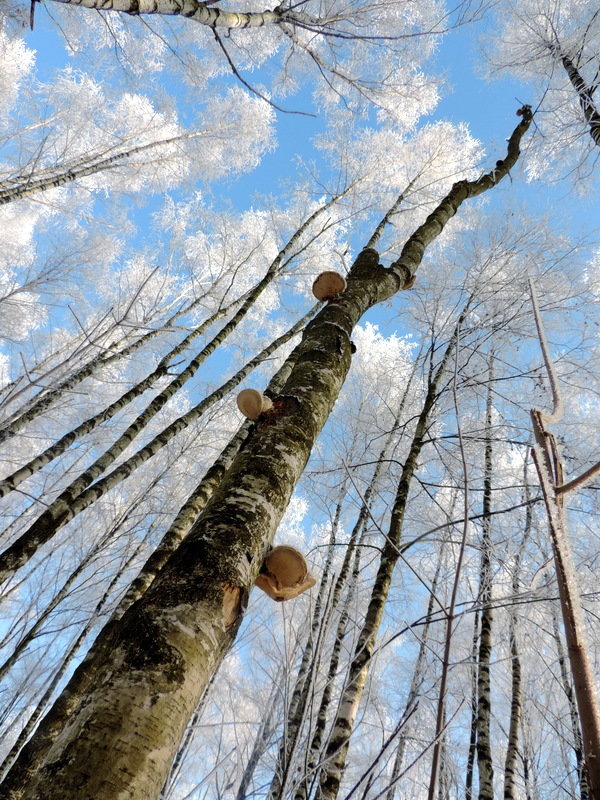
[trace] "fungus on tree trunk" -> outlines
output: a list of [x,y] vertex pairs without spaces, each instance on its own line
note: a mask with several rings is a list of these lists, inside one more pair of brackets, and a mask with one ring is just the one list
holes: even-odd
[[263,413],[271,409],[273,405],[272,401],[257,390],[249,388],[241,391],[237,396],[237,404],[238,408],[248,419],[255,420]]
[[346,281],[344,277],[335,271],[325,271],[320,274],[313,283],[312,290],[313,294],[318,300],[325,301],[331,300],[341,293],[346,289]]
[[294,547],[283,545],[274,548],[267,554],[255,583],[260,588],[273,599],[279,602],[294,598],[313,586],[316,582],[315,578],[309,573],[307,563],[303,555]]

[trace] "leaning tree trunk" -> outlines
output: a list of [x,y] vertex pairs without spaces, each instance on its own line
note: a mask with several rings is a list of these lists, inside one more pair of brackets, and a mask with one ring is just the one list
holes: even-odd
[[[0,781],[2,779],[16,759],[30,737],[39,719],[47,709],[54,692],[66,673],[72,668],[72,664],[80,648],[93,629],[104,608],[112,598],[113,592],[121,577],[120,571],[112,579],[97,604],[91,617],[69,648],[57,669],[47,685],[41,698],[30,715],[10,750],[0,765]],[[124,566],[125,571],[138,557],[146,541],[142,540],[132,554]]]
[[54,172],[38,179],[23,175],[10,181],[0,182],[0,205],[6,204],[38,192],[42,192],[99,172],[119,166],[134,156],[163,146],[174,144],[202,136],[205,131],[198,131],[179,135],[165,139],[153,141],[142,145],[134,146],[105,157],[91,155],[81,159],[67,167],[56,167]]
[[[170,527],[157,547],[149,557],[137,576],[130,585],[111,616],[104,632],[104,642],[111,643],[108,628],[115,628],[123,615],[132,604],[140,599],[188,533],[197,517],[219,485],[235,456],[247,438],[255,423],[246,420],[224,449],[179,511]],[[82,702],[95,675],[96,670],[108,653],[99,644],[90,651],[36,731],[35,737],[25,745],[26,740],[20,742],[19,750],[25,746],[15,769],[19,775],[34,773],[44,761],[53,742],[70,717]],[[266,391],[269,396],[277,395],[288,378],[295,361],[291,356],[272,378]]]
[[[219,309],[195,328],[171,351],[160,361],[155,371],[149,378],[154,382],[168,372],[169,362],[210,327],[237,305],[241,306],[229,321],[213,339],[196,357],[195,370],[236,327],[265,289],[285,268],[295,254],[294,248],[315,220],[347,194],[350,189],[345,189],[334,196],[308,216],[278,253],[261,280],[252,288],[227,306]],[[197,300],[192,302],[184,309],[174,314],[158,329],[149,331],[132,343],[121,349],[114,351],[118,344],[113,344],[108,355],[102,350],[92,359],[51,389],[42,393],[0,429],[0,443],[4,442],[53,405],[66,393],[99,369],[132,354],[185,314],[193,310],[199,304]],[[106,409],[98,415],[99,421],[107,420],[124,407],[127,394],[115,401],[115,408]],[[68,434],[68,447],[76,440],[73,434]],[[89,427],[79,432],[79,436],[91,429],[88,421],[82,424]],[[3,487],[4,493],[14,487],[17,483]],[[136,394],[131,396],[127,402],[134,398]]]
[[254,368],[267,359],[272,353],[299,333],[318,308],[318,303],[285,333],[261,351],[223,385],[214,391],[186,413],[171,423],[133,455],[87,489],[85,487],[101,474],[128,446],[133,438],[139,433],[152,417],[174,392],[173,383],[152,401],[147,408],[127,429],[84,473],[74,480],[25,532],[0,555],[0,584],[21,567],[68,522],[129,476],[140,466],[152,457],[176,435],[202,416],[206,411],[242,382]]
[[400,258],[388,269],[381,266],[375,250],[362,251],[349,273],[346,291],[337,303],[327,305],[307,327],[296,351],[296,363],[282,393],[279,414],[268,422],[261,419],[191,531],[143,597],[127,611],[118,625],[101,634],[95,645],[107,653],[86,698],[57,737],[43,766],[29,776],[12,769],[1,789],[8,800],[62,800],[70,796],[109,800],[150,800],[159,794],[178,743],[198,700],[234,638],[252,586],[316,438],[329,415],[351,364],[351,331],[369,308],[393,295],[413,279],[428,244],[435,239],[465,199],[479,195],[505,177],[518,159],[520,142],[532,119],[530,107],[521,108],[522,120],[509,139],[507,157],[476,181],[459,181],[404,245]]

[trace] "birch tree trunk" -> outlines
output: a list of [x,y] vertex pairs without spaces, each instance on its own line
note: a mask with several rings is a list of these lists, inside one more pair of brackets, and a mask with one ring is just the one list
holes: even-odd
[[[516,784],[517,768],[517,761],[519,753],[519,730],[522,724],[523,693],[522,688],[522,668],[517,639],[517,613],[511,609],[509,616],[509,643],[511,662],[511,707],[504,775],[504,800],[517,800],[518,796]],[[519,591],[519,576],[522,554],[531,531],[532,521],[532,510],[530,502],[530,491],[527,460],[525,460],[524,469],[524,498],[526,505],[524,532],[522,543],[515,557],[512,580],[512,594],[516,597]]]
[[[166,398],[162,404],[190,378],[200,366],[229,335],[245,317],[255,302],[276,277],[280,275],[295,254],[294,249],[302,237],[319,217],[347,194],[349,190],[345,189],[337,194],[310,214],[298,228],[272,261],[264,276],[253,288],[224,308],[220,308],[191,332],[159,362],[155,373],[148,377],[153,379],[145,388],[167,373],[170,362],[215,322],[224,316],[235,305],[241,304],[235,314],[165,390]],[[0,430],[0,444],[20,430],[29,422],[47,409],[68,391],[97,370],[131,354],[155,337],[160,331],[148,331],[135,342],[121,350],[107,354],[101,352],[80,369],[49,391],[45,392],[18,416]],[[98,415],[99,421],[110,418],[137,394],[124,401],[127,395],[115,402],[115,411],[104,410],[106,416]],[[199,300],[191,303],[183,310],[175,314],[166,322],[166,326],[172,325],[176,320],[196,307]],[[68,445],[91,428],[87,427],[75,437],[68,433]],[[3,486],[4,493],[17,483]],[[163,396],[162,392],[154,401],[156,405]],[[29,476],[29,471],[21,480]]]
[[275,732],[277,725],[275,718],[275,713],[278,709],[279,705],[279,686],[275,684],[268,703],[266,711],[256,736],[252,750],[246,764],[236,795],[236,800],[246,800],[248,789],[252,780],[255,770],[262,756],[269,745]]
[[0,182],[0,206],[39,192],[45,191],[105,170],[114,168],[133,156],[165,146],[181,142],[202,136],[205,131],[198,131],[163,139],[132,147],[104,157],[98,156],[89,156],[68,168],[57,167],[53,174],[35,179],[35,172],[31,175],[22,175],[10,181]]
[[197,0],[185,0],[178,2],[171,0],[58,0],[56,1],[91,9],[102,11],[110,10],[136,16],[143,14],[153,14],[181,16],[212,28],[218,27],[226,29],[262,27],[266,25],[279,24],[286,21],[293,23],[297,16],[292,12],[287,12],[283,9],[267,10],[260,12],[240,12],[226,11]]
[[409,718],[417,707],[422,686],[425,676],[426,659],[430,626],[434,603],[434,597],[436,593],[442,564],[442,554],[441,550],[433,579],[426,612],[426,620],[421,633],[418,653],[402,718],[409,720],[400,733],[396,753],[390,778],[390,785],[384,800],[395,800],[398,783],[401,772],[407,742],[415,723]]
[[[94,348],[98,350],[94,356],[77,369],[73,370],[51,389],[45,389],[25,403],[19,411],[15,411],[0,430],[0,444],[22,429],[28,423],[43,413],[68,392],[88,377],[94,375],[97,371],[131,355],[171,326],[183,316],[193,311],[203,301],[204,295],[187,304],[185,308],[174,314],[161,326],[148,331],[131,343],[126,335],[116,342],[106,344],[103,339],[104,334],[92,342]],[[246,300],[249,293],[218,309],[195,329],[197,337],[237,305]],[[39,381],[51,380],[57,367],[52,367],[40,376]],[[12,392],[4,398],[5,402],[13,402],[23,389]],[[65,361],[69,361],[73,355],[69,354]],[[41,369],[41,365],[31,371],[37,371]],[[125,319],[128,312],[121,318]]]
[[[42,714],[46,711],[53,694],[63,677],[71,667],[77,652],[91,632],[105,606],[109,602],[113,591],[121,576],[117,574],[112,579],[96,606],[90,619],[78,635],[68,650],[59,667],[49,682],[43,694],[4,760],[0,766],[0,779],[1,781],[19,755],[22,749],[26,744]],[[125,568],[139,556],[139,552],[145,543],[143,540],[132,554]]]
[[568,77],[571,84],[577,93],[580,105],[589,128],[589,132],[595,144],[600,147],[600,113],[594,99],[594,93],[596,86],[588,86],[573,60],[567,53],[562,50],[560,44],[555,44],[550,46],[551,51],[560,61]]
[[313,611],[311,626],[303,651],[287,711],[285,724],[275,769],[267,796],[268,800],[276,800],[284,795],[290,768],[305,717],[312,681],[318,658],[317,645],[323,635],[330,610],[326,601],[326,594],[329,583],[329,576],[335,547],[337,530],[341,513],[346,487],[343,486],[333,519],[328,550]]
[[[132,604],[140,599],[188,533],[200,512],[213,494],[246,438],[256,425],[247,419],[206,473],[177,515],[155,551],[151,554],[117,606],[103,632],[102,641],[97,642],[75,672],[60,696],[40,724],[33,739],[24,747],[25,741],[21,742],[22,750],[13,770],[12,779],[18,784],[22,776],[35,773],[46,757],[53,742],[72,714],[83,701],[97,669],[109,652],[102,647],[102,642],[110,643],[112,634],[108,631],[115,628],[123,615]],[[271,396],[278,394],[289,377],[295,361],[291,356],[270,381],[266,393]]]
[[295,365],[282,392],[279,416],[269,425],[261,419],[187,537],[140,600],[128,609],[119,624],[100,635],[96,645],[106,654],[87,695],[56,738],[43,765],[33,774],[11,780],[12,770],[1,788],[8,800],[62,800],[70,796],[100,800],[152,800],[161,790],[178,742],[199,699],[235,635],[251,587],[316,438],[331,411],[352,361],[350,334],[366,310],[394,294],[412,280],[428,244],[435,239],[466,198],[477,196],[498,183],[517,162],[520,141],[531,121],[531,108],[523,107],[521,121],[509,139],[506,159],[476,181],[459,181],[407,241],[398,260],[388,269],[381,266],[375,250],[365,250],[359,255],[348,276],[347,288],[338,303],[327,305],[307,327],[295,354]]
[[494,356],[493,352],[489,355],[485,429],[484,480],[481,556],[479,597],[481,605],[478,662],[476,730],[477,736],[476,745],[479,781],[479,800],[493,800],[493,768],[490,738],[491,708],[490,664],[492,648],[492,634],[493,614],[491,606],[492,594],[491,550],[492,472],[492,400],[493,360]]
[[[407,457],[403,467],[392,511],[390,526],[383,547],[379,565],[364,622],[358,640],[354,656],[348,670],[348,674],[325,752],[325,761],[321,769],[316,800],[336,800],[345,770],[348,749],[360,703],[367,678],[378,632],[391,584],[393,572],[401,553],[400,545],[404,518],[411,483],[430,422],[430,417],[437,398],[439,384],[457,340],[456,329],[436,371],[430,378],[426,396],[420,413]],[[463,321],[469,305],[460,316],[458,326]]]
[[49,541],[63,526],[105,494],[110,489],[131,475],[135,469],[155,455],[163,446],[192,422],[200,418],[204,412],[244,380],[247,375],[281,346],[299,333],[318,307],[317,304],[284,334],[275,340],[224,384],[205,398],[185,414],[175,420],[136,453],[86,490],[86,486],[96,478],[127,448],[131,441],[176,391],[173,387],[175,381],[155,398],[148,407],[106,451],[81,475],[75,479],[23,534],[0,555],[0,582],[5,580],[32,557],[39,547]]
[[[338,671],[342,648],[346,634],[351,603],[355,593],[358,579],[360,559],[360,547],[366,530],[373,495],[377,488],[383,466],[395,439],[395,430],[403,414],[410,388],[416,375],[419,358],[417,358],[410,375],[391,429],[377,460],[373,474],[363,496],[359,513],[351,533],[339,574],[336,580],[326,623],[330,624],[346,590],[346,594],[336,628],[333,647],[330,654],[328,670],[318,709],[313,734],[307,745],[304,774],[295,789],[294,800],[307,800],[311,791],[310,787],[315,778],[317,766],[320,760],[334,689],[334,684]],[[348,580],[351,564],[354,559],[351,581]]]
[[465,796],[466,800],[472,800],[473,791],[474,768],[477,740],[477,678],[478,674],[477,663],[477,657],[479,641],[479,627],[480,615],[479,610],[475,610],[473,625],[473,632],[471,652],[471,683],[470,710],[471,714],[470,733],[466,767],[465,788]]

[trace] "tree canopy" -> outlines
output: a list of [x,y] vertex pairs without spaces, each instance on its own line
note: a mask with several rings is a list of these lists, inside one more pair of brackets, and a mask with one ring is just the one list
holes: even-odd
[[[16,800],[218,799],[297,800],[510,798],[600,800],[597,642],[598,478],[598,232],[600,13],[593,2],[541,1],[446,4],[440,0],[285,2],[273,7],[215,2],[36,0],[0,4],[0,216],[3,233],[0,243],[0,608],[0,796]],[[245,419],[235,397],[251,387],[253,407]]]

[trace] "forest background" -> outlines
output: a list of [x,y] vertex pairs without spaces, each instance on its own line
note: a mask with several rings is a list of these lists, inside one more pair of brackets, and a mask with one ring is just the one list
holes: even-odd
[[[1,3],[0,281],[1,614],[0,639],[1,798],[319,798],[593,798],[561,614],[547,513],[532,456],[531,408],[551,410],[554,399],[533,310],[533,285],[565,409],[552,425],[570,480],[598,462],[598,201],[600,14],[594,2],[531,0],[447,6],[435,0],[282,3],[274,9],[158,0],[153,10],[121,0],[109,11],[68,2]],[[591,671],[598,673],[598,485],[592,480],[564,496]],[[252,585],[273,542],[302,551],[316,585],[280,605]],[[280,403],[256,421],[243,421],[235,394],[253,386]],[[327,269],[348,277],[348,290],[317,306],[310,286]]]

